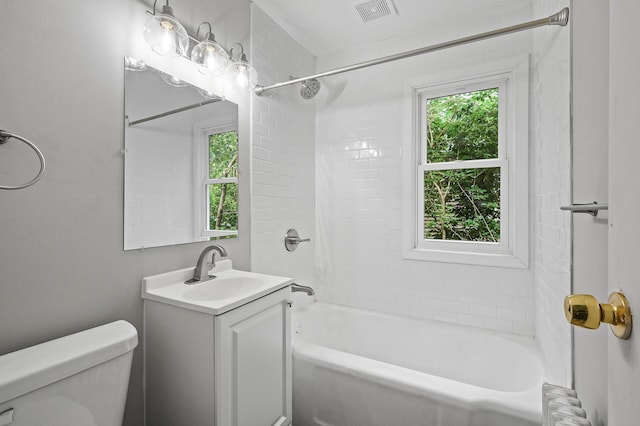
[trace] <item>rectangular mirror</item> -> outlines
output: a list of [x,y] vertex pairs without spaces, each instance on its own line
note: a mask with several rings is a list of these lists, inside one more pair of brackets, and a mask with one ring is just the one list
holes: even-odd
[[125,110],[124,245],[126,250],[235,237],[238,233],[238,106],[150,67],[135,67],[128,58],[125,62]]

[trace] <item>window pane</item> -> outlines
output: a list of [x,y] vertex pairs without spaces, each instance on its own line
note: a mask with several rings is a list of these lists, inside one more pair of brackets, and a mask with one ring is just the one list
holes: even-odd
[[209,196],[209,230],[238,230],[238,185],[235,183],[225,183],[223,184],[208,184]]
[[238,136],[236,131],[231,131],[209,135],[209,178],[213,179],[217,178],[234,177],[238,177]]
[[443,170],[439,171],[426,171],[424,175],[424,239],[494,242],[499,242],[500,238],[500,167],[493,168]]
[[446,162],[450,161],[498,158],[498,88],[489,89],[429,99],[427,103],[427,162]]

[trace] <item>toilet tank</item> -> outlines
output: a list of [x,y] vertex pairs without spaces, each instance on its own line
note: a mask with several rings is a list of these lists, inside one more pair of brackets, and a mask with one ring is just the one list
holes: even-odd
[[23,426],[118,426],[122,424],[133,351],[138,342],[136,329],[128,322],[120,320],[4,355],[0,357],[0,425]]

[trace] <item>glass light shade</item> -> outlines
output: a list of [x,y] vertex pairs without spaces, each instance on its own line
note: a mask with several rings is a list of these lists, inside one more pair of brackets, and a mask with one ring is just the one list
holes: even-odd
[[187,87],[189,84],[181,80],[176,77],[169,74],[163,73],[161,73],[161,77],[165,82],[171,86],[176,87]]
[[135,71],[143,71],[147,69],[147,66],[144,61],[129,57],[125,57],[125,68],[126,70]]
[[207,75],[218,76],[222,75],[228,65],[228,55],[218,43],[210,39],[205,39],[196,45],[191,52],[191,60],[198,66],[198,70],[203,74]]
[[242,91],[246,91],[253,88],[257,85],[257,73],[253,67],[244,59],[240,59],[232,64],[227,71],[227,77],[232,86],[237,90]]
[[198,91],[200,94],[202,96],[207,99],[210,99],[223,100],[223,98],[219,96],[214,93],[204,89],[198,89]]
[[158,13],[149,18],[146,22],[143,29],[143,34],[146,42],[154,52],[162,56],[179,57],[186,53],[189,45],[189,39],[185,29],[176,18],[168,14]]

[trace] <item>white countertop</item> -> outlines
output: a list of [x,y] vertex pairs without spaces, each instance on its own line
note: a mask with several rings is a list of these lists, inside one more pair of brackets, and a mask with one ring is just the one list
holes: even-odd
[[[216,266],[208,273],[218,278],[192,284],[184,284],[187,280],[193,277],[195,267],[182,269],[143,278],[142,283],[142,298],[214,315],[219,315],[257,299],[287,286],[293,282],[292,278],[261,274],[233,269],[230,258],[216,261]],[[232,294],[225,298],[217,297],[213,298],[201,297],[197,295],[207,294],[207,290],[226,285],[232,286],[244,280],[252,283],[252,287],[246,290],[238,289],[237,294]]]

